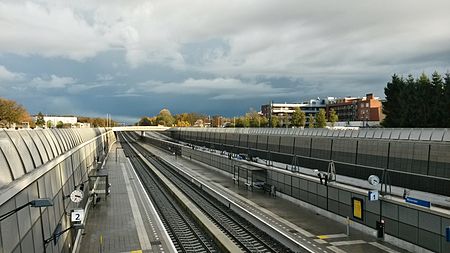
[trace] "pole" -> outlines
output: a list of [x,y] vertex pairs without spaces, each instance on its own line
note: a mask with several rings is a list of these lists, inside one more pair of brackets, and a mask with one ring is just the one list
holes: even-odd
[[346,232],[347,237],[350,236],[350,220],[348,216],[347,217]]

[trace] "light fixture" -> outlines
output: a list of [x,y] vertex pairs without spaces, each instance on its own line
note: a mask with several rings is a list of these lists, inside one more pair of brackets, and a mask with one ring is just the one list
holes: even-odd
[[29,205],[36,208],[39,207],[44,207],[53,206],[53,201],[47,198],[43,198],[41,199],[37,199],[33,200],[6,213],[0,216],[0,221],[2,221],[7,218],[13,214],[26,207]]

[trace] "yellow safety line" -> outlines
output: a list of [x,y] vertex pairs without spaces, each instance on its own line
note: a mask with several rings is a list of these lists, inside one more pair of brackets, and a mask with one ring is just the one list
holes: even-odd
[[135,251],[130,251],[130,253],[142,253],[142,250],[133,250]]
[[316,236],[320,239],[326,239],[329,237],[325,235],[318,235],[320,236]]

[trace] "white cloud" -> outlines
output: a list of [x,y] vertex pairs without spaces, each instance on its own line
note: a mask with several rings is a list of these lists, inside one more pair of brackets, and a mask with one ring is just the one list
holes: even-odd
[[201,95],[205,96],[205,99],[237,99],[250,98],[269,96],[277,97],[289,94],[289,90],[285,88],[276,88],[266,83],[258,82],[246,82],[239,79],[229,78],[203,79],[194,79],[190,78],[182,82],[171,82],[149,81],[134,86],[125,93],[129,96],[140,94],[156,93],[159,94],[196,95]]
[[48,5],[31,2],[18,2],[10,1],[8,2],[0,2],[0,31],[0,52],[16,53],[22,55],[40,55],[46,57],[62,57],[77,60],[83,60],[89,57],[93,57],[99,52],[107,50],[110,42],[106,40],[103,33],[97,29],[96,25],[90,25],[87,20],[73,9],[68,6],[57,6],[50,3]]
[[44,77],[46,78],[40,77],[36,77],[31,80],[29,84],[33,87],[40,89],[62,88],[66,88],[69,85],[73,84],[77,82],[77,80],[71,77],[61,77],[54,75],[49,76],[51,77]]
[[[148,63],[156,63],[180,69],[191,69],[229,76],[248,75],[289,76],[318,75],[324,72],[339,73],[373,71],[380,74],[386,68],[392,72],[410,68],[410,62],[419,62],[431,54],[449,55],[450,48],[449,39],[450,17],[447,12],[450,7],[450,2],[445,0],[426,1],[411,0],[395,1],[384,0],[373,2],[343,0],[338,2],[330,0],[321,1],[295,0],[277,1],[273,0],[225,1],[215,0],[209,1],[193,0],[188,3],[184,0],[125,1],[83,1],[65,2],[51,0],[35,2],[21,1],[0,3],[0,51],[28,55],[38,54],[48,57],[63,57],[76,60],[85,60],[107,50],[124,50],[126,60],[132,68]],[[208,59],[203,66],[189,66],[181,49],[188,43],[200,43],[216,38],[229,44],[228,52],[224,52],[222,48],[205,50],[203,57]],[[440,59],[426,59],[430,61],[448,61]]]
[[21,80],[24,78],[24,74],[22,73],[16,73],[12,72],[7,69],[2,65],[0,65],[0,80],[9,81],[14,81]]

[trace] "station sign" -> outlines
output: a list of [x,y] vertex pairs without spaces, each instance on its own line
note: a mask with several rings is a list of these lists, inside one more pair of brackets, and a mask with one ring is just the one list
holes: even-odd
[[373,191],[369,191],[368,194],[369,201],[377,201],[379,198],[379,194],[378,190],[371,190]]
[[430,208],[431,206],[431,202],[415,198],[410,197],[406,197],[405,200],[408,204],[409,203],[425,207]]

